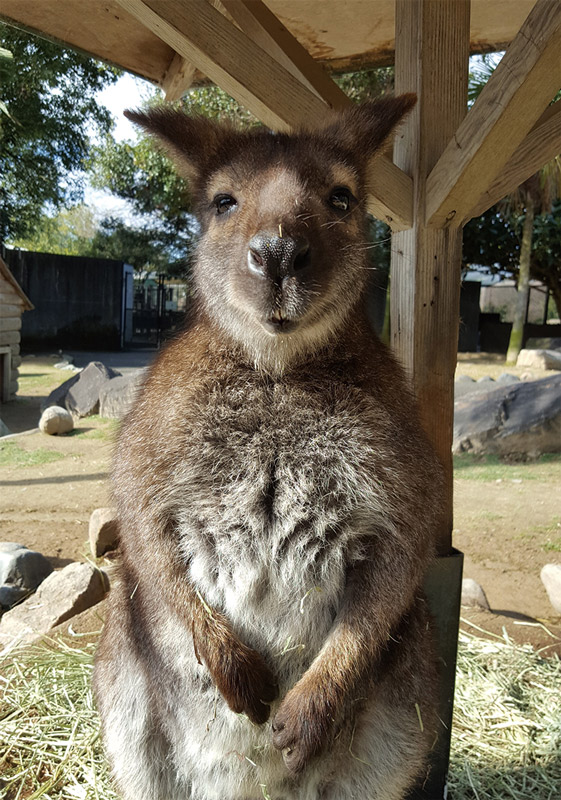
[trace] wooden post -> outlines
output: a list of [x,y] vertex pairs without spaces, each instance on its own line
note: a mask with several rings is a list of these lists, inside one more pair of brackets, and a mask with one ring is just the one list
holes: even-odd
[[459,300],[461,276],[461,229],[430,229],[426,223],[426,179],[467,111],[467,88],[469,49],[469,0],[396,0],[396,93],[415,91],[419,100],[396,143],[395,162],[414,179],[413,227],[392,236],[391,297],[391,339],[394,349],[410,375],[420,403],[422,423],[445,468],[446,494],[439,530],[435,531],[440,557],[426,579],[425,588],[436,624],[441,669],[438,714],[443,723],[431,755],[431,771],[424,785],[416,790],[410,800],[445,798],[450,745],[462,566],[461,554],[452,554],[453,488],[452,440],[453,422],[453,393],[459,325]]
[[452,469],[453,389],[457,352],[461,271],[461,230],[429,228],[425,223],[426,179],[466,113],[469,48],[469,0],[396,0],[396,92],[417,92],[418,102],[396,142],[395,162],[414,179],[414,223],[411,229],[394,234],[392,248],[391,318],[392,322],[391,340],[395,351],[410,375],[419,400],[423,426],[434,445],[445,469],[447,495],[440,528],[437,532],[439,553],[444,554],[451,550],[452,512]]

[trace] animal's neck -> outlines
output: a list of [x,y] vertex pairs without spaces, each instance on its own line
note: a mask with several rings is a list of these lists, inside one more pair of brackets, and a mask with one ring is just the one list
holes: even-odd
[[360,307],[355,307],[338,326],[315,336],[313,331],[273,337],[265,331],[256,336],[254,331],[251,337],[237,336],[226,330],[220,322],[214,320],[204,309],[200,310],[199,324],[205,328],[210,347],[224,359],[231,363],[244,363],[248,368],[256,370],[275,379],[287,376],[296,371],[301,372],[308,365],[316,370],[319,361],[327,363],[334,362],[347,361],[357,355],[357,343],[363,342],[372,335],[365,315]]

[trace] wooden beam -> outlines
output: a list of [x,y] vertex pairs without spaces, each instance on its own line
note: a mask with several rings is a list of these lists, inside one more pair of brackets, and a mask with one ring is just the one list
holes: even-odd
[[410,229],[413,223],[413,179],[404,171],[395,165],[387,156],[379,154],[369,166],[367,172],[367,186],[369,193],[367,204],[368,211],[375,217],[383,221],[395,232]]
[[165,92],[165,101],[172,102],[177,100],[182,97],[192,84],[196,68],[192,63],[177,53],[176,52],[171,62],[162,81],[162,86]]
[[[537,0],[536,4],[470,111],[450,140],[444,152],[428,178],[426,211],[428,224],[436,227],[463,225],[483,193],[499,174],[561,86],[561,2],[557,0]],[[434,119],[440,125],[438,109]]]
[[327,72],[309,53],[266,5],[260,0],[222,0],[222,5],[243,31],[257,44],[274,58],[301,82],[333,108],[344,108],[352,102],[333,80]]
[[543,166],[561,153],[561,100],[548,107],[505,166],[502,171],[469,214],[470,218],[479,216],[492,206],[514,190]]
[[[238,29],[205,0],[145,0],[117,0],[123,9],[135,17],[176,51],[247,108],[266,125],[276,131],[322,121],[331,107],[302,83],[242,31]],[[377,215],[399,230],[411,225],[412,191],[412,180],[387,159],[380,157],[374,161],[370,171],[369,182],[376,197],[375,204]]]
[[191,62],[214,82],[249,109],[270,128],[280,130],[296,126],[306,119],[319,120],[324,118],[328,109],[325,103],[308,89],[205,0],[190,0],[186,3],[180,0],[119,0],[119,4],[167,43],[178,53]]
[[453,392],[459,324],[459,299],[461,276],[461,230],[429,229],[425,223],[426,184],[428,176],[466,112],[469,47],[470,0],[396,0],[396,92],[414,91],[418,97],[417,105],[404,124],[402,135],[396,139],[395,162],[415,179],[413,229],[393,235],[392,241],[391,290],[391,340],[393,348],[411,377],[419,401],[422,423],[444,466],[447,495],[437,536],[439,553],[448,553],[451,547],[453,474],[451,449],[453,425]]

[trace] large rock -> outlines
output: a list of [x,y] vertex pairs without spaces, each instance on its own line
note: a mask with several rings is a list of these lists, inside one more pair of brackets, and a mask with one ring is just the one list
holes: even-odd
[[75,562],[58,571],[52,573],[40,585],[36,592],[11,610],[5,613],[0,622],[0,645],[13,646],[20,643],[28,643],[38,638],[56,626],[101,601],[109,590],[109,582],[105,573],[88,564]]
[[23,545],[11,542],[0,542],[0,608],[9,609],[36,589],[53,570],[49,561],[40,553],[29,549]]
[[118,523],[115,517],[115,512],[110,508],[98,508],[93,511],[90,517],[89,526],[89,540],[91,552],[95,559],[102,556],[107,552],[116,549],[118,545]]
[[561,374],[535,381],[521,382],[497,388],[485,394],[470,395],[455,401],[453,452],[491,453],[503,455],[518,453],[534,455],[547,452],[561,452]]
[[461,605],[464,606],[481,608],[486,610],[490,610],[490,606],[485,593],[481,585],[471,578],[462,579]]
[[454,389],[454,395],[457,400],[467,395],[487,393],[497,388],[497,385],[506,385],[520,381],[517,376],[507,373],[503,373],[498,377],[496,381],[490,376],[483,376],[476,381],[469,376],[465,375],[458,376],[455,380]]
[[100,394],[105,384],[122,373],[107,367],[102,362],[90,362],[80,373],[74,376],[52,392],[47,399],[45,405],[47,407],[54,405],[64,406],[73,416],[80,417],[88,416],[99,412]]
[[126,375],[114,378],[105,384],[100,391],[100,408],[99,412],[101,416],[105,417],[121,419],[128,413],[146,377],[146,369],[140,369]]
[[57,406],[51,406],[43,412],[39,421],[39,427],[42,432],[51,435],[59,435],[67,433],[73,430],[74,424],[72,415],[64,408]]
[[541,579],[547,592],[551,604],[557,613],[561,615],[561,564],[546,564],[541,571]]
[[516,367],[528,367],[536,369],[551,370],[561,370],[561,353],[555,350],[537,349],[522,349],[519,354]]
[[561,350],[561,338],[557,337],[547,337],[545,338],[529,338],[525,344],[526,349]]
[[6,436],[11,434],[11,432],[4,422],[0,419],[0,437]]

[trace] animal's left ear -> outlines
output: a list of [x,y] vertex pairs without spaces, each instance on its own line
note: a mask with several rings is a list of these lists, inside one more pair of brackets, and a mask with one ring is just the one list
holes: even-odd
[[353,106],[339,113],[338,117],[324,128],[324,132],[336,139],[341,146],[368,159],[378,150],[409,111],[415,106],[417,98],[415,94],[409,93],[393,97],[387,97]]

